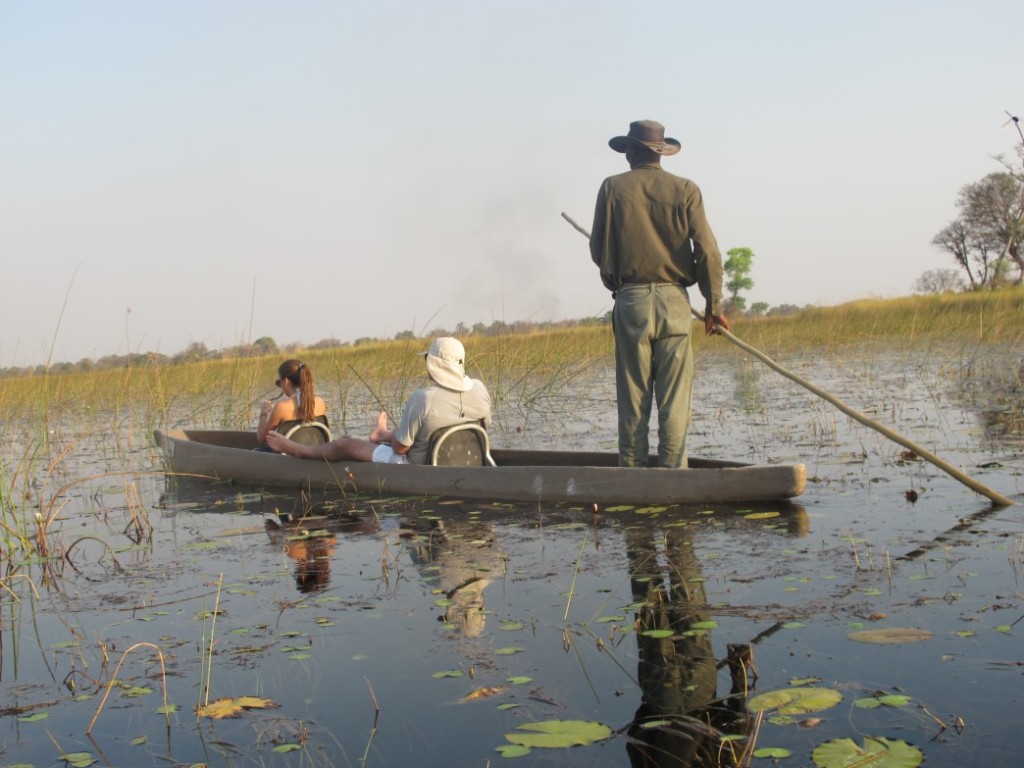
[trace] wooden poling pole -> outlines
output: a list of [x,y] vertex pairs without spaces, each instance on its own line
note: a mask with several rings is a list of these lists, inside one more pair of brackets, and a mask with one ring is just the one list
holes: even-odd
[[[729,331],[716,324],[716,333],[723,336],[735,345],[764,363],[777,372],[830,403],[855,420],[910,450],[973,490],[989,499],[995,504],[1001,506],[1012,506],[1015,502],[978,482],[928,450],[849,406],[839,399],[795,373],[787,369],[757,349],[742,341]],[[578,231],[589,239],[590,234],[563,212],[562,217]],[[705,316],[691,307],[692,316],[703,324]]]

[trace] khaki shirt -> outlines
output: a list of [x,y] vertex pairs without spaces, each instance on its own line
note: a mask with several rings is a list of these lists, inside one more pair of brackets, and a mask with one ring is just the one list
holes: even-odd
[[678,283],[687,286],[697,285],[706,302],[706,311],[721,316],[723,309],[723,270],[720,250],[706,218],[700,189],[693,182],[664,171],[658,163],[636,167],[625,173],[606,178],[598,193],[590,244],[592,258],[599,268],[603,284],[613,292],[630,283]]

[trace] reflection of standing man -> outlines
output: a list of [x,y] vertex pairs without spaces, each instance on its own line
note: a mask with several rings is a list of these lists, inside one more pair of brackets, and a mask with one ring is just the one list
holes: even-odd
[[722,308],[722,261],[718,245],[705,216],[701,192],[693,182],[663,171],[659,158],[678,153],[681,143],[664,135],[664,127],[656,121],[644,120],[631,123],[628,135],[614,137],[608,142],[611,149],[625,154],[631,171],[607,178],[599,189],[590,243],[592,258],[599,268],[603,283],[613,293],[620,466],[647,466],[648,435],[652,398],[657,398],[659,430],[658,466],[684,468],[687,462],[685,443],[689,420],[693,375],[693,363],[690,338],[691,316],[686,288],[696,284],[706,301],[705,330],[710,336],[717,325],[730,329]]
[[[717,668],[710,631],[693,626],[708,619],[702,573],[691,542],[682,529],[675,527],[662,532],[648,526],[636,526],[626,532],[633,598],[643,606],[637,614],[638,677],[643,699],[629,730],[628,754],[633,768],[692,768],[733,765],[728,748],[723,749],[723,733],[745,733],[749,726],[742,697],[717,698]],[[669,630],[669,637],[650,636],[649,630]],[[664,552],[659,555],[657,541],[664,541]],[[661,562],[668,563],[662,574]]]

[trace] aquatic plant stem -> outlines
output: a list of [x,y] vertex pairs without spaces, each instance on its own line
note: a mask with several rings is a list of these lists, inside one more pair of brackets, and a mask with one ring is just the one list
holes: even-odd
[[223,572],[219,577],[215,603],[211,623],[211,627],[208,650],[207,651],[207,667],[205,679],[205,685],[204,706],[208,706],[212,672],[213,647],[214,643],[216,619],[219,609],[219,604],[223,582]]
[[587,533],[585,530],[581,545],[579,555],[577,560],[569,590],[565,612],[563,617],[563,621],[567,621],[576,581],[587,541]]
[[169,713],[167,699],[166,671],[163,653],[159,646],[149,642],[140,642],[134,644],[125,650],[120,659],[107,686],[106,690],[91,721],[84,732],[89,735],[106,702],[113,686],[117,681],[117,675],[128,654],[137,648],[148,647],[155,650],[159,658],[161,669],[161,682],[163,698],[163,710],[167,727],[170,728]]
[[[891,440],[909,449],[922,458],[928,461],[974,491],[986,497],[998,506],[1013,506],[1015,502],[978,482],[928,450],[849,406],[831,394],[782,366],[760,351],[739,339],[728,330],[716,324],[716,334],[721,335],[744,351],[761,361],[777,372],[835,406],[844,413],[865,426],[875,430]],[[562,217],[578,231],[589,239],[591,235],[563,211]],[[702,323],[706,320],[703,315],[691,306],[691,314]]]
[[[785,368],[760,351],[739,339],[726,329],[717,325],[715,333],[723,336],[738,347],[767,365],[777,372],[830,403],[844,413],[860,423],[876,431],[928,461],[974,491],[986,497],[998,506],[1013,506],[1015,502],[980,483],[928,450],[877,421],[854,409],[833,395],[793,372]],[[705,321],[703,315],[691,307],[691,314],[701,322]]]
[[393,419],[389,411],[382,400],[375,391],[352,365],[350,363],[348,367],[356,377],[366,388],[377,403],[381,410],[385,413],[392,423],[397,425],[399,422]]

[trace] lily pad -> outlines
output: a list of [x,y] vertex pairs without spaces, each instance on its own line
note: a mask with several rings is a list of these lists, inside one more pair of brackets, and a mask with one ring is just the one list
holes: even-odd
[[696,622],[691,625],[691,629],[711,629],[716,628],[719,626],[717,621],[711,620],[703,621]]
[[751,698],[748,703],[748,708],[752,711],[763,711],[774,710],[783,715],[793,715],[819,711],[831,708],[840,702],[843,695],[835,689],[811,687],[798,687],[767,692]]
[[873,697],[869,697],[858,699],[853,704],[859,708],[870,709],[882,706],[907,706],[911,700],[909,696],[903,695],[892,694]]
[[779,747],[764,747],[756,749],[753,753],[754,758],[774,758],[778,759],[791,757],[792,753],[790,750]]
[[462,670],[456,669],[454,670],[445,670],[433,673],[432,677],[435,679],[454,678],[463,677],[465,674]]
[[196,707],[197,716],[219,719],[238,717],[246,710],[275,708],[280,705],[269,699],[250,696],[242,696],[235,698],[223,698],[204,706]]
[[652,629],[650,630],[646,630],[641,633],[643,636],[658,639],[662,639],[672,637],[674,633],[671,629]]
[[511,758],[524,756],[530,753],[530,748],[526,746],[517,744],[505,744],[496,748],[496,751],[506,758]]
[[863,746],[858,746],[851,738],[843,738],[830,741],[816,747],[812,754],[813,761],[820,768],[846,768],[869,765],[873,768],[914,768],[924,762],[924,756],[921,750],[901,740],[892,740],[882,737],[864,737]]
[[899,644],[923,641],[933,637],[933,632],[917,628],[905,628],[891,627],[889,628],[859,630],[849,633],[849,639],[859,642],[879,644]]
[[18,717],[18,722],[34,722],[46,719],[50,717],[50,713],[44,712],[39,712]]
[[59,755],[59,759],[66,761],[75,768],[87,768],[95,763],[95,758],[88,752],[76,752]]
[[552,720],[534,723],[519,725],[516,732],[506,734],[506,739],[513,744],[534,748],[564,748],[574,746],[585,746],[609,738],[613,732],[608,726],[595,722],[576,720]]
[[792,678],[788,681],[791,686],[807,686],[811,684],[820,682],[821,678],[812,676],[811,677],[797,678]]

